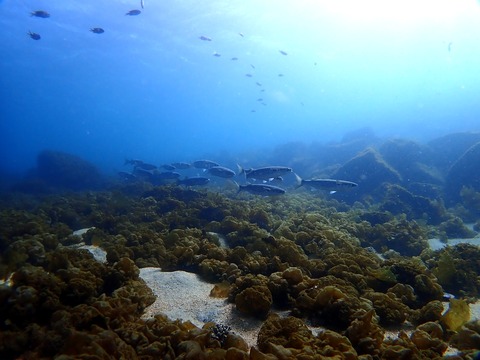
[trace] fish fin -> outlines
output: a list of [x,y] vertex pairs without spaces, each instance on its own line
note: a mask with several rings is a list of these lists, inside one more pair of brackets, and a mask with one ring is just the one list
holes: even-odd
[[303,181],[301,177],[298,174],[294,173],[293,173],[295,176],[296,182],[295,189],[296,189],[302,186],[303,185]]
[[241,187],[240,186],[235,180],[231,180],[237,188],[238,188],[237,193],[241,191]]
[[244,170],[242,166],[238,164],[237,163],[238,173],[237,175],[242,175],[240,174],[244,173]]

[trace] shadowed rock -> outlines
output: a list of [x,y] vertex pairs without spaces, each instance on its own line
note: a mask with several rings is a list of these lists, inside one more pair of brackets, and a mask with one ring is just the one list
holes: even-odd
[[480,142],[478,142],[472,146],[452,165],[446,177],[445,196],[447,203],[451,204],[461,201],[461,195],[460,193],[463,187],[471,188],[478,192],[480,189],[480,178],[479,174],[480,164]]
[[[99,187],[102,182],[101,175],[95,166],[89,162],[75,155],[70,154],[58,151],[44,150],[37,156],[37,167],[29,177],[37,179],[43,183],[46,188],[52,188],[74,190],[94,189]],[[27,182],[32,180],[27,178]]]
[[342,198],[350,197],[358,200],[359,196],[366,195],[376,197],[381,194],[374,192],[384,183],[399,183],[402,179],[401,175],[395,169],[389,165],[377,151],[372,148],[368,148],[362,152],[339,168],[333,176],[335,179],[339,179],[351,181],[358,183],[358,187],[342,194]]

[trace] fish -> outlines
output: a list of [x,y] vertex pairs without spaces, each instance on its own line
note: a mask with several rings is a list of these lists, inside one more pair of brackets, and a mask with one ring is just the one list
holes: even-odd
[[258,86],[262,86],[262,84],[258,82],[256,82],[257,87]]
[[49,18],[50,16],[51,15],[47,12],[43,10],[35,10],[35,11],[30,12],[31,16],[43,18]]
[[41,36],[37,33],[29,31],[27,34],[28,35],[34,40],[40,40],[41,38]]
[[133,181],[137,179],[137,177],[133,174],[127,172],[121,171],[119,171],[118,174],[120,178],[124,181]]
[[209,169],[213,167],[220,166],[219,164],[213,161],[207,160],[198,160],[193,162],[193,166],[196,168],[201,169]]
[[279,72],[278,77],[282,77],[285,75],[281,73],[280,74]]
[[252,64],[250,64],[251,68],[254,69],[255,69],[255,66]]
[[237,164],[238,169],[240,174],[245,174],[246,178],[258,179],[267,180],[275,178],[283,175],[289,173],[293,172],[292,168],[283,166],[274,166],[262,167],[254,169],[253,168],[249,169],[245,169],[241,167],[241,166]]
[[124,165],[130,165],[137,166],[139,164],[143,163],[143,161],[138,159],[125,159]]
[[286,56],[287,54],[288,56],[288,53],[282,50],[279,50],[279,51],[281,54]]
[[141,0],[140,5],[141,3],[141,8],[144,9],[144,0]]
[[213,52],[213,54],[212,55],[216,57],[220,57],[221,55],[221,54],[217,52]]
[[156,180],[170,180],[177,179],[182,175],[176,172],[169,171],[165,172],[154,173],[152,177]]
[[149,171],[157,169],[157,166],[156,166],[152,164],[145,163],[141,161],[134,166],[136,167],[145,170]]
[[136,9],[128,11],[125,15],[131,16],[135,16],[140,14],[142,12],[139,10]]
[[140,168],[135,168],[133,171],[133,175],[137,176],[136,177],[145,181],[149,181],[149,182],[153,180],[153,174],[151,171]]
[[203,35],[199,37],[200,40],[207,41],[212,41],[212,39],[210,37],[204,36]]
[[354,182],[344,180],[330,179],[303,179],[295,173],[296,181],[296,188],[303,186],[309,186],[316,189],[330,191],[331,194],[335,193],[335,192],[343,190],[347,190],[358,186],[358,184]]
[[263,98],[258,98],[257,101],[261,102],[262,100],[263,102]]
[[235,176],[236,175],[234,171],[228,168],[221,166],[216,166],[209,168],[208,171],[210,174],[218,177],[227,178],[231,178]]
[[192,167],[192,165],[188,163],[182,162],[176,162],[171,164],[175,169],[187,169]]
[[239,189],[238,192],[242,192],[243,191],[248,192],[255,195],[267,196],[280,195],[284,194],[287,192],[285,190],[279,187],[271,185],[265,184],[255,184],[239,185],[237,184]]
[[167,170],[171,171],[176,169],[177,168],[173,165],[169,164],[163,164],[165,165],[161,165],[161,167]]
[[208,184],[210,181],[210,179],[205,177],[196,177],[188,178],[188,177],[181,180],[178,180],[177,183],[178,185],[193,186],[200,186]]
[[91,28],[90,31],[97,34],[101,34],[104,33],[104,29],[103,28],[95,27],[96,28]]
[[242,37],[244,37],[244,34],[240,32],[239,35]]
[[232,57],[231,60],[234,61],[238,60],[238,58],[236,57]]
[[244,75],[247,77],[252,77],[252,74],[248,73]]

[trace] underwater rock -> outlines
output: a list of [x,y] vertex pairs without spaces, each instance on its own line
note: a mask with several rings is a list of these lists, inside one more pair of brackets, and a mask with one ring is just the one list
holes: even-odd
[[346,335],[359,355],[366,354],[374,356],[379,355],[384,336],[384,331],[376,322],[374,317],[375,311],[372,309],[353,321],[346,331]]
[[415,324],[422,324],[428,322],[437,322],[441,320],[442,314],[444,310],[443,303],[437,299],[433,301],[429,302],[419,310],[414,310],[411,316],[409,320]]
[[446,210],[442,202],[437,199],[430,199],[423,196],[415,195],[410,192],[401,186],[396,184],[385,184],[383,188],[385,189],[385,198],[380,206],[380,210],[389,212],[395,215],[405,214],[408,220],[417,219],[423,219],[433,225],[437,225],[447,217]]
[[445,175],[452,166],[467,150],[480,141],[480,133],[476,132],[464,132],[460,133],[453,133],[433,140],[426,144],[430,147],[432,156],[432,163]]
[[454,246],[442,249],[435,253],[433,259],[429,261],[429,266],[438,279],[439,282],[446,291],[457,296],[478,296],[480,293],[480,280],[478,276],[480,272],[480,264],[477,262],[480,257],[480,247],[469,244],[458,244]]
[[443,316],[441,320],[444,325],[449,329],[453,331],[457,331],[465,324],[470,320],[470,310],[469,306],[465,300],[461,299],[455,299],[451,298],[449,302],[449,307],[447,311]]
[[461,191],[463,187],[470,187],[476,191],[480,191],[480,179],[478,175],[478,171],[480,162],[480,141],[473,145],[452,165],[447,174],[445,186],[445,199],[448,204],[452,205],[461,201]]
[[413,141],[400,139],[395,139],[384,142],[379,148],[379,152],[382,156],[400,175],[406,187],[410,183],[443,184],[443,179],[440,172],[431,164],[433,154],[430,148]]
[[386,182],[391,183],[397,183],[401,182],[402,178],[399,172],[386,162],[378,152],[372,148],[367,148],[342,166],[333,174],[333,178],[353,181],[359,184],[357,187],[347,192],[341,194],[341,199],[359,200],[361,196],[366,196],[374,198],[381,198],[382,193],[377,191],[381,184]]
[[270,310],[273,301],[272,299],[272,295],[268,287],[256,285],[245,289],[239,293],[235,297],[235,302],[237,309],[243,313],[262,319],[264,319],[267,315]]
[[409,315],[410,309],[405,305],[391,292],[386,294],[375,292],[368,292],[363,295],[364,297],[372,302],[376,314],[379,318],[380,324],[387,326],[403,324]]
[[251,359],[271,359],[268,355],[274,355],[274,359],[282,359],[317,358],[326,359],[330,358],[337,359],[353,360],[358,358],[357,353],[350,342],[347,337],[341,335],[335,332],[327,330],[322,331],[316,336],[313,335],[304,323],[300,319],[293,317],[282,318],[275,314],[271,314],[263,324],[258,335],[258,347],[262,354],[252,351],[255,357]]
[[376,251],[383,252],[387,250],[393,250],[405,256],[418,256],[424,249],[428,248],[427,234],[425,229],[415,221],[408,221],[404,219],[393,218],[392,220],[382,224],[378,224],[372,227],[369,223],[365,222],[356,225],[352,232],[360,239],[363,247],[373,247]]
[[468,228],[459,217],[453,216],[449,219],[441,223],[438,228],[440,232],[442,232],[449,238],[462,238],[462,239],[475,237],[476,233]]
[[102,178],[98,170],[94,165],[83,159],[74,155],[58,151],[46,150],[40,152],[37,158],[37,167],[31,177],[40,179],[47,187],[55,189],[72,190],[98,189],[102,184]]
[[450,340],[450,344],[460,350],[467,350],[471,349],[476,350],[480,349],[480,329],[478,320],[472,323],[468,323],[456,333],[452,336]]

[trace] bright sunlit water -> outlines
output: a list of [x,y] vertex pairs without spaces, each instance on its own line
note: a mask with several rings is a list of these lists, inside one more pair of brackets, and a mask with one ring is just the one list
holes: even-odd
[[[480,130],[480,3],[472,0],[444,1],[415,1],[227,0],[144,0],[144,10],[139,1],[89,0],[5,0],[0,3],[0,38],[2,49],[0,60],[1,102],[0,106],[2,170],[23,171],[34,165],[37,153],[44,149],[65,151],[84,157],[108,172],[120,168],[125,158],[140,158],[150,162],[189,161],[204,157],[271,149],[288,141],[321,142],[339,141],[346,132],[370,125],[378,136],[407,138],[424,141],[452,132]],[[33,10],[47,10],[52,16],[47,19],[29,16]],[[40,34],[42,39],[35,41],[27,35],[28,30]],[[143,10],[139,16],[125,16],[126,12],[133,9]],[[96,34],[88,30],[93,27],[102,27],[106,33]],[[209,37],[211,41],[200,40],[200,36]]]

